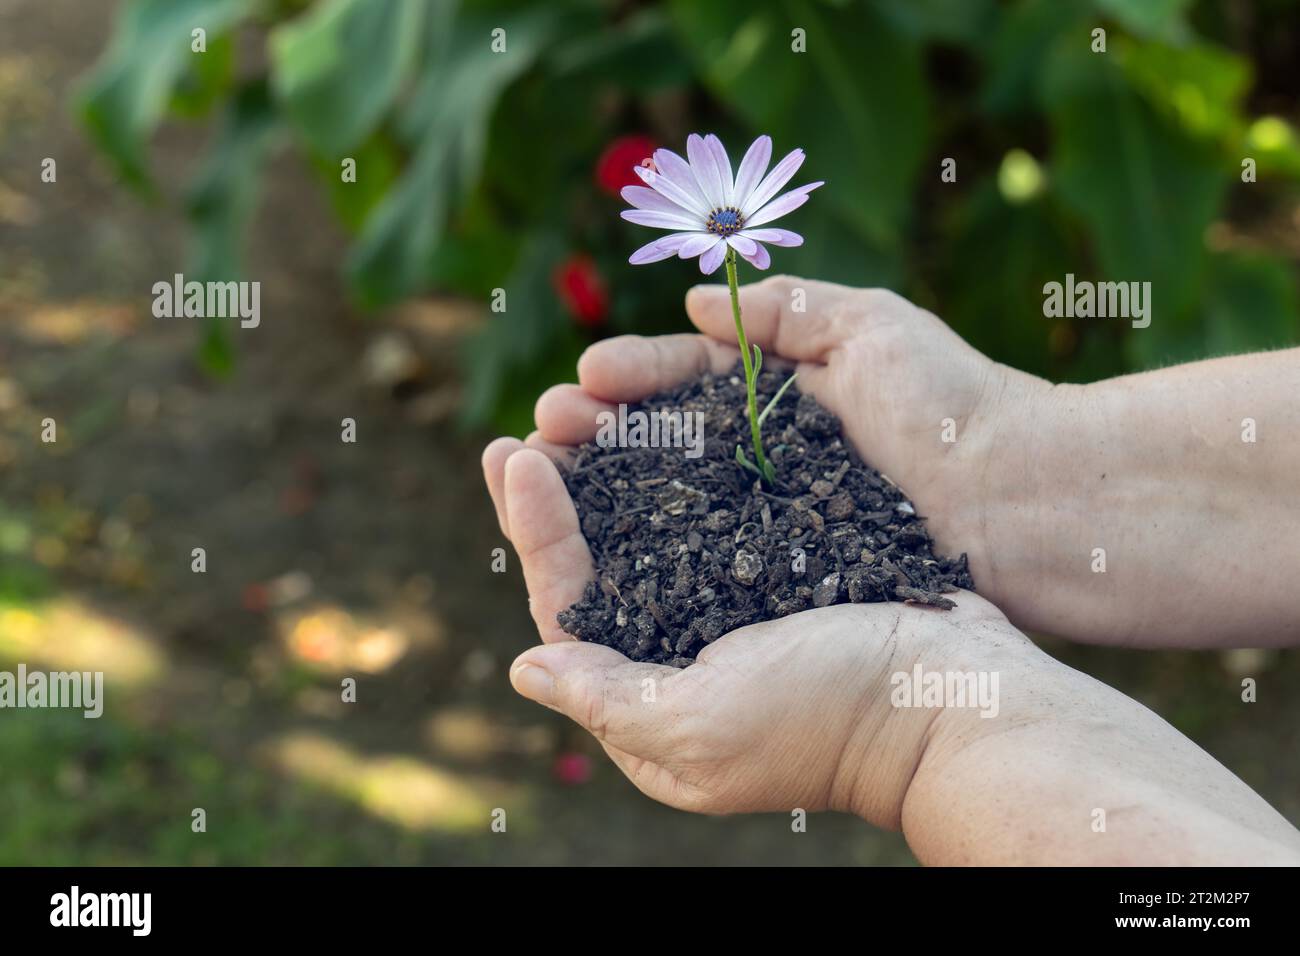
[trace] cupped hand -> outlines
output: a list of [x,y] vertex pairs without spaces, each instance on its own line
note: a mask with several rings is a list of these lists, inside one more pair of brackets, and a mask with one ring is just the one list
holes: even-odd
[[553,461],[563,450],[534,436],[532,449],[513,439],[498,439],[484,453],[485,476],[504,530],[520,556],[533,616],[545,643],[522,654],[511,668],[511,681],[521,694],[569,716],[592,733],[623,772],[647,795],[679,809],[715,813],[838,809],[855,813],[881,826],[900,827],[907,789],[941,720],[970,720],[971,713],[892,706],[891,677],[921,664],[924,670],[987,669],[995,656],[1031,648],[994,607],[972,593],[960,592],[952,612],[894,604],[842,605],[810,611],[734,631],[713,643],[687,669],[633,662],[609,647],[573,640],[556,626],[555,615],[580,597],[594,570],[575,510]]
[[[500,438],[484,452],[484,472],[502,527],[521,557],[532,613],[545,645],[522,654],[511,673],[519,692],[568,715],[593,732],[617,764],[644,792],[675,807],[714,812],[832,808],[850,810],[884,826],[898,826],[907,789],[939,722],[953,722],[953,713],[891,706],[890,678],[920,662],[928,670],[980,669],[983,657],[1031,647],[994,606],[974,594],[960,593],[954,612],[891,604],[832,606],[745,628],[719,638],[686,670],[632,662],[608,647],[571,641],[556,623],[556,614],[577,600],[595,571],[573,507],[559,474],[574,446],[595,438],[600,415],[709,371],[728,372],[739,358],[727,288],[702,286],[687,295],[686,312],[703,334],[611,338],[589,348],[578,364],[579,385],[558,385],[542,395],[536,406],[537,429],[525,442]],[[866,460],[899,483],[930,522],[940,548],[970,552],[978,582],[983,463],[1000,420],[1019,413],[1040,383],[982,357],[932,315],[891,293],[778,276],[740,290],[747,334],[770,359],[797,365],[799,386],[840,417],[847,437]],[[945,419],[951,419],[959,441],[944,442]]]

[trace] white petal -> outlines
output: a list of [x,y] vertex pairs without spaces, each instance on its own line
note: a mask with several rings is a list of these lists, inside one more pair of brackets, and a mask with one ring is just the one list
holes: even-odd
[[710,133],[705,139],[706,146],[710,149],[714,157],[715,169],[718,177],[723,199],[723,205],[728,206],[734,205],[734,184],[731,164],[725,147],[717,136]]
[[620,192],[621,197],[634,207],[640,209],[664,212],[693,218],[695,214],[654,189],[643,186],[633,186],[629,185],[622,188]]
[[707,216],[699,211],[699,202],[694,198],[693,191],[688,192],[680,188],[679,184],[652,170],[641,167],[634,167],[635,174],[651,188],[680,207],[683,215],[687,215],[692,218],[698,218],[701,225]]
[[801,149],[796,149],[783,158],[768,174],[748,198],[741,212],[747,220],[782,188],[793,176],[803,163],[805,155]]
[[753,255],[758,245],[754,240],[738,234],[727,237],[727,244],[733,248],[743,256]]
[[683,243],[694,235],[693,233],[676,233],[671,235],[660,237],[636,250],[629,259],[629,263],[634,265],[647,264],[663,260],[676,255],[678,250]]
[[670,184],[686,195],[690,201],[687,207],[699,212],[702,218],[706,218],[712,207],[708,206],[706,198],[700,190],[689,163],[679,155],[670,150],[660,149],[655,151],[652,158],[659,174],[669,180]]
[[757,242],[787,247],[796,247],[802,245],[804,240],[802,236],[789,230],[777,228],[763,228],[751,229],[747,228],[736,234],[755,240]]
[[684,213],[680,215],[650,210],[631,209],[633,210],[623,210],[620,214],[623,219],[633,223],[650,227],[668,229],[697,231],[702,224],[687,217]]
[[682,243],[678,251],[679,257],[683,259],[693,258],[701,255],[708,251],[716,244],[721,241],[720,237],[710,233],[699,233],[692,236]]
[[711,210],[720,208],[724,205],[721,184],[721,178],[717,170],[713,152],[699,134],[692,134],[688,137],[687,148],[690,165],[696,181]]
[[701,256],[699,262],[701,271],[706,275],[712,274],[723,262],[727,245],[719,242]]
[[768,268],[771,262],[770,255],[765,247],[761,244],[755,243],[755,252],[751,255],[746,255],[742,254],[746,260],[760,270],[764,270]]
[[766,170],[771,158],[772,142],[770,136],[762,135],[754,141],[745,154],[737,172],[733,196],[733,205],[743,209],[749,197],[757,186]]
[[824,183],[816,182],[789,191],[768,203],[746,221],[746,225],[751,227],[772,221],[796,209],[807,201],[808,195],[812,190]]

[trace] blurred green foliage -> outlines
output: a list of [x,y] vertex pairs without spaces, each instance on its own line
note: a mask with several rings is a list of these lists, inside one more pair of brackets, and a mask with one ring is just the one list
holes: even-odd
[[[258,171],[273,150],[292,143],[308,161],[354,242],[344,268],[358,304],[373,308],[434,288],[487,299],[503,287],[508,305],[467,348],[468,417],[525,431],[535,391],[570,372],[575,355],[594,334],[679,329],[681,293],[699,277],[692,262],[634,270],[625,258],[646,237],[616,217],[622,202],[598,188],[596,157],[621,135],[643,135],[679,151],[690,131],[717,131],[736,153],[757,132],[771,133],[779,154],[800,145],[809,153],[803,174],[828,183],[795,223],[807,244],[778,253],[775,269],[860,285],[889,285],[936,311],[978,347],[1001,360],[1056,379],[1085,380],[1210,353],[1281,346],[1297,340],[1295,245],[1276,242],[1300,183],[1294,72],[1300,24],[1295,0],[1226,3],[1188,0],[782,0],[490,2],[427,0],[135,0],[124,4],[113,40],[79,96],[85,124],[129,184],[149,189],[146,142],[169,110],[185,118],[220,113],[209,156],[187,196],[195,237],[190,272],[227,279],[239,272],[241,239],[256,208]],[[1152,282],[1155,321],[1139,332],[1116,320],[1043,318],[1042,287],[1069,272],[1082,279]],[[596,332],[573,321],[554,288],[556,266],[579,252],[591,257],[610,292],[608,314]],[[209,366],[229,367],[229,348],[209,331],[203,349]],[[207,53],[190,52],[195,27],[207,30]],[[344,182],[339,170],[347,157],[356,161],[356,182]],[[1244,184],[1241,163],[1250,157],[1259,181]],[[956,182],[940,178],[945,158],[956,159]],[[1106,30],[1106,52],[1093,51],[1096,28]]]

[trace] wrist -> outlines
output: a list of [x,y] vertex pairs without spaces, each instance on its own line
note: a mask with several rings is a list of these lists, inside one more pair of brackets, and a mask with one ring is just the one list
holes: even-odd
[[1014,825],[1024,812],[1016,806],[1033,804],[1035,798],[1022,796],[1056,761],[1053,755],[1076,746],[1080,703],[1089,697],[1085,722],[1103,738],[1112,719],[1103,703],[1079,685],[1080,675],[1043,652],[1017,629],[1007,624],[992,631],[967,667],[996,677],[996,714],[988,716],[976,708],[946,708],[938,710],[905,791],[900,817],[904,836],[919,860],[926,864],[989,864],[1002,853],[1016,855]]
[[[843,748],[830,792],[829,808],[854,814],[877,826],[898,830],[903,824],[904,807],[916,775],[936,743],[974,739],[1005,726],[1007,681],[1010,677],[1020,693],[1035,686],[1035,669],[1057,664],[1010,624],[998,609],[973,592],[954,592],[957,608],[945,611],[900,606],[898,619],[870,686],[863,691],[854,728]],[[1024,713],[1024,701],[1017,699],[1014,712]]]
[[1091,556],[1086,533],[1095,526],[1101,510],[1095,501],[1097,474],[1091,474],[1090,453],[1100,445],[1108,418],[1099,406],[1102,399],[1094,385],[1053,384],[1007,368],[1007,381],[981,410],[984,426],[976,430],[968,453],[978,464],[967,464],[972,500],[962,511],[957,547],[966,550],[976,590],[1003,610],[1019,627],[1049,627],[1057,617],[1058,602],[1072,602],[1080,592],[1080,574],[1087,572]]

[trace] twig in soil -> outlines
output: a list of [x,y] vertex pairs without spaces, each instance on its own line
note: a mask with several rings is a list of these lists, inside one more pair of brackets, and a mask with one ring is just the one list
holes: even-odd
[[948,610],[957,607],[955,602],[939,594],[922,590],[908,586],[899,586],[895,587],[895,594],[911,604],[920,604]]

